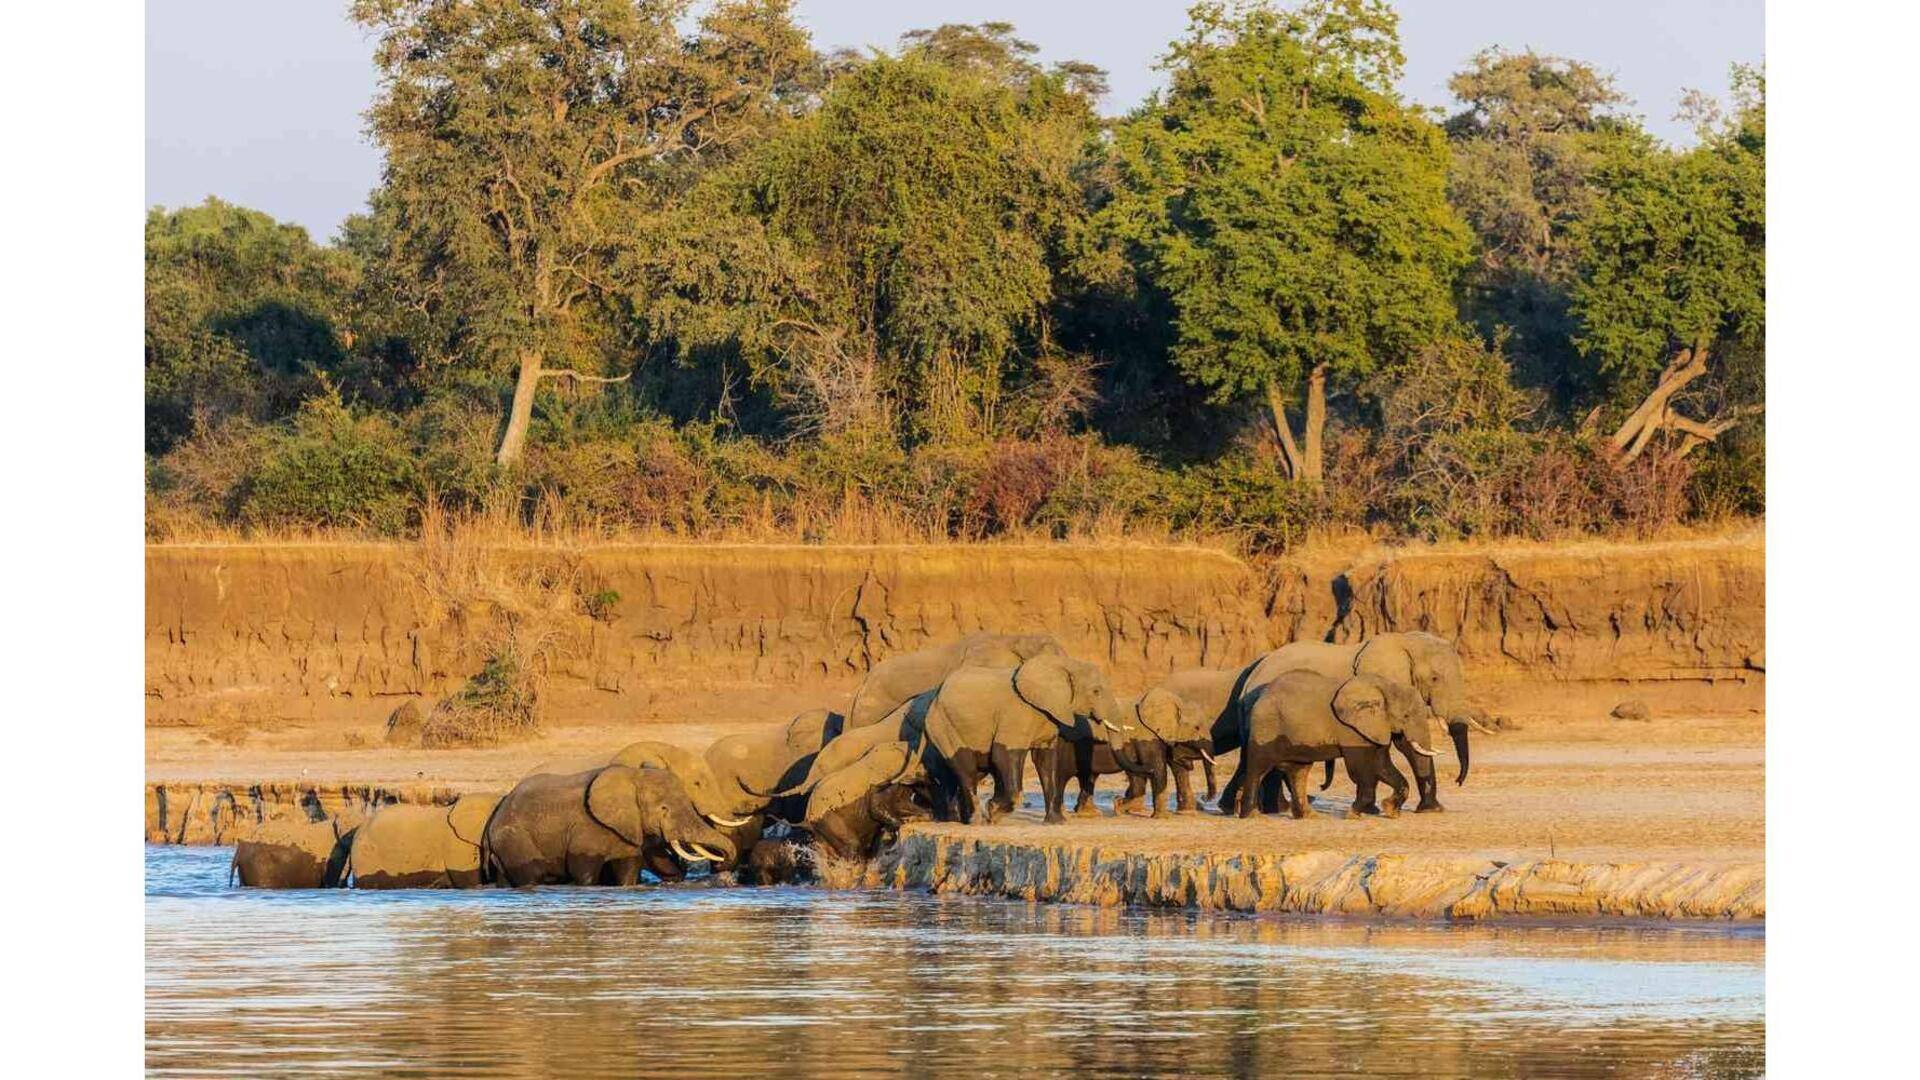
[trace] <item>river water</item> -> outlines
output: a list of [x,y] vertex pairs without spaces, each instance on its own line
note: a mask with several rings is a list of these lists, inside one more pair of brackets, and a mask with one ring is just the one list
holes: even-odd
[[354,892],[265,892],[227,888],[228,848],[148,847],[146,857],[146,1047],[149,1072],[200,1076],[380,1072],[413,1076],[1011,1074],[1143,1075],[1753,1076],[1764,1067],[1764,937],[1758,930],[1410,925],[1124,911],[901,893],[843,893],[804,888]]

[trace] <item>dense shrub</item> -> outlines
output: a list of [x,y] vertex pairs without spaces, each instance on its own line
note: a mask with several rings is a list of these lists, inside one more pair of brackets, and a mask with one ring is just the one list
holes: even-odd
[[420,504],[421,479],[416,459],[396,425],[383,414],[357,416],[334,396],[319,396],[304,403],[288,427],[276,430],[263,446],[263,457],[244,486],[239,517],[253,525],[352,527],[384,536],[404,533]]

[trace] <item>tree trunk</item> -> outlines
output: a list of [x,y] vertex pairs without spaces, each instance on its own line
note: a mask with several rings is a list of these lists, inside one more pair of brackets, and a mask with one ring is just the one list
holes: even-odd
[[1323,438],[1326,416],[1326,391],[1327,369],[1323,363],[1314,367],[1309,375],[1305,413],[1304,450],[1299,478],[1315,484],[1323,479]]
[[1693,381],[1706,373],[1708,351],[1705,345],[1681,350],[1669,363],[1654,388],[1638,407],[1626,418],[1611,438],[1611,445],[1629,461],[1640,455],[1654,436],[1666,423],[1672,398]]
[[1284,397],[1275,383],[1270,382],[1265,385],[1265,395],[1281,456],[1283,474],[1289,479],[1298,479],[1301,473],[1302,455],[1295,442],[1289,421],[1286,416]]
[[518,462],[522,454],[530,423],[533,402],[541,379],[543,359],[541,353],[524,349],[520,355],[518,375],[507,424],[496,457],[497,463],[502,466],[512,466]]

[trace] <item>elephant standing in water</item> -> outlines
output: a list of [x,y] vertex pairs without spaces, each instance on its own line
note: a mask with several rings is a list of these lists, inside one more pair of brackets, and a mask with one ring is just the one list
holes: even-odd
[[413,888],[473,888],[483,883],[481,847],[487,822],[503,796],[494,793],[464,795],[451,805],[390,804],[379,809],[356,831],[350,850],[351,885],[356,889]]
[[1355,815],[1378,811],[1375,800],[1377,783],[1384,777],[1393,791],[1384,812],[1387,817],[1397,816],[1408,792],[1405,778],[1393,765],[1387,748],[1401,740],[1420,756],[1434,756],[1419,740],[1426,723],[1426,704],[1404,683],[1367,674],[1336,678],[1303,669],[1282,674],[1250,692],[1241,714],[1241,782],[1236,809],[1241,818],[1255,815],[1263,782],[1273,771],[1284,770],[1291,792],[1291,814],[1298,819],[1313,814],[1303,781],[1307,770],[1315,763],[1342,759],[1357,789],[1352,806]]
[[989,667],[1012,668],[1038,655],[1066,655],[1057,641],[1048,635],[1010,635],[981,632],[967,635],[955,641],[890,658],[875,665],[856,689],[847,714],[846,727],[849,731],[877,723],[905,702],[940,685],[950,674],[963,667]]
[[334,888],[344,883],[349,850],[361,817],[353,812],[319,821],[312,821],[303,809],[287,808],[262,821],[247,837],[237,842],[228,877],[244,887],[286,889]]
[[523,780],[501,800],[484,829],[482,856],[488,879],[517,887],[542,884],[635,885],[643,868],[670,880],[684,875],[684,865],[698,861],[729,862],[738,854],[730,837],[706,821],[695,808],[679,779],[665,769],[612,765],[571,775],[534,775]]
[[1014,668],[963,668],[950,675],[934,693],[927,707],[927,737],[956,779],[961,820],[971,821],[977,784],[984,770],[993,774],[997,792],[984,811],[989,822],[1012,809],[1022,787],[1025,761],[1030,752],[1036,759],[1048,823],[1063,823],[1064,790],[1058,759],[1066,744],[1104,740],[1117,762],[1128,772],[1146,773],[1147,767],[1135,758],[1127,736],[1132,729],[1105,676],[1094,664],[1044,653]]
[[[1464,784],[1469,768],[1469,730],[1488,731],[1471,717],[1466,700],[1464,670],[1458,653],[1450,642],[1426,632],[1382,634],[1356,644],[1296,642],[1266,655],[1252,667],[1237,695],[1242,708],[1259,688],[1287,671],[1308,670],[1336,679],[1364,673],[1412,686],[1425,704],[1430,718],[1445,724],[1460,765],[1455,784]],[[1413,750],[1405,737],[1396,737],[1394,744],[1411,766],[1419,796],[1416,812],[1436,812],[1444,809],[1439,799],[1434,760]],[[1236,798],[1243,771],[1236,769],[1222,803]]]

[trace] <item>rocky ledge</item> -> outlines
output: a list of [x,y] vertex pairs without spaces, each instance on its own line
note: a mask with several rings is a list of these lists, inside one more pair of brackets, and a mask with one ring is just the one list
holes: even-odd
[[1578,863],[1556,860],[1504,862],[1473,857],[1414,854],[1353,855],[1331,852],[1146,854],[1073,843],[1038,845],[908,832],[895,846],[851,876],[847,884],[1056,902],[1222,911],[1462,920],[1514,917],[1761,921],[1765,919],[1765,869],[1761,863]]

